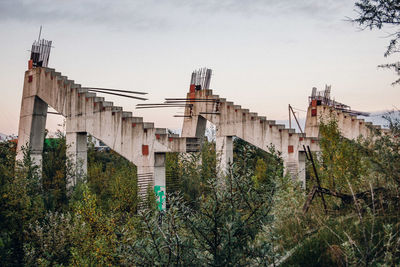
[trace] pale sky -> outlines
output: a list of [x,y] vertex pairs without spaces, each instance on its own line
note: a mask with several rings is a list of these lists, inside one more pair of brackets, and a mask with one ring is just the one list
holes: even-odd
[[[116,88],[148,92],[149,103],[160,102],[166,97],[185,97],[188,90],[191,72],[195,69],[206,67],[214,69],[211,86],[215,93],[272,120],[284,120],[288,118],[287,104],[303,110],[307,108],[307,98],[314,86],[322,90],[326,84],[332,85],[332,97],[360,111],[377,111],[393,109],[400,106],[400,86],[394,87],[390,83],[398,78],[393,71],[378,69],[377,65],[396,61],[397,55],[387,58],[382,57],[389,41],[386,37],[390,31],[362,31],[347,21],[345,17],[354,17],[354,2],[350,0],[253,0],[191,0],[136,1],[120,0],[107,1],[57,0],[0,0],[0,48],[1,54],[0,77],[0,133],[17,134],[24,72],[27,68],[31,44],[37,37],[40,25],[43,25],[42,37],[54,42],[48,65],[84,86]],[[169,109],[135,110],[135,104],[144,102],[112,96],[104,96],[109,100],[138,116],[143,116],[145,120],[155,122],[156,127],[181,128],[182,119],[172,117],[181,110]],[[61,118],[49,114],[47,127],[53,132]]]

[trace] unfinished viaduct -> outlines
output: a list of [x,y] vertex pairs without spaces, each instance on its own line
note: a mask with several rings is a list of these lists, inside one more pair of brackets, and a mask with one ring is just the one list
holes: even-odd
[[339,128],[345,137],[353,139],[361,135],[369,136],[372,128],[363,120],[358,119],[353,111],[339,103],[332,101],[326,95],[322,95],[314,89],[309,104],[306,122],[305,133],[296,133],[294,129],[287,128],[264,116],[259,115],[216,95],[209,88],[212,70],[207,70],[205,77],[199,72],[193,72],[189,91],[185,99],[185,113],[183,122],[182,135],[169,134],[166,128],[156,128],[152,122],[145,122],[142,117],[133,116],[132,112],[126,111],[83,87],[54,69],[40,66],[33,66],[30,61],[29,68],[25,73],[18,134],[17,160],[23,158],[23,146],[29,145],[34,162],[41,166],[47,111],[49,105],[66,118],[66,127],[67,153],[76,166],[76,174],[68,180],[68,187],[75,185],[77,177],[86,175],[87,165],[87,135],[89,134],[102,141],[108,146],[137,166],[137,174],[140,193],[144,195],[149,185],[155,188],[160,210],[165,208],[166,181],[165,176],[165,152],[199,152],[200,141],[204,139],[207,120],[216,125],[216,148],[219,160],[219,170],[224,172],[233,158],[233,137],[238,137],[268,152],[271,145],[281,152],[286,172],[305,183],[305,163],[304,146],[309,146],[312,151],[319,151],[318,136],[318,127],[320,120],[334,114],[338,121]]
[[192,138],[182,138],[174,134],[169,134],[165,128],[155,128],[153,123],[144,121],[142,117],[137,117],[108,101],[87,90],[59,72],[49,68],[38,67],[29,69],[25,74],[18,135],[17,159],[21,159],[23,155],[22,146],[29,144],[31,151],[31,156],[36,164],[40,166],[42,157],[44,136],[48,106],[52,107],[66,118],[66,129],[67,151],[68,155],[77,166],[77,174],[68,181],[68,186],[73,186],[76,182],[75,178],[86,174],[87,164],[87,133],[102,141],[108,146],[137,166],[139,188],[143,194],[149,185],[153,185],[159,194],[165,194],[165,152],[190,152],[197,151],[197,142]]

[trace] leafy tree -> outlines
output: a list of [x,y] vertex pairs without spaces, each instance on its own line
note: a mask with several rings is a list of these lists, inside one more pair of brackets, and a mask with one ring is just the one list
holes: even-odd
[[184,222],[193,237],[195,241],[195,251],[198,252],[198,260],[203,264],[215,266],[243,266],[251,264],[253,259],[260,257],[261,254],[258,248],[250,245],[262,228],[262,225],[268,223],[271,219],[269,215],[271,207],[271,197],[273,193],[270,188],[263,186],[256,188],[251,177],[239,176],[237,169],[229,173],[225,182],[221,184],[219,180],[224,178],[219,178],[211,180],[208,186],[210,194],[199,199],[201,207],[197,210],[186,209],[184,213]]
[[[195,260],[194,251],[190,248],[193,248],[193,240],[191,236],[186,234],[180,214],[181,205],[184,205],[184,200],[180,197],[173,195],[168,200],[168,204],[169,208],[167,212],[161,211],[157,209],[140,211],[137,217],[136,230],[136,238],[132,239],[121,237],[126,242],[121,242],[119,247],[121,262],[125,265],[164,266],[187,266],[198,265]],[[124,235],[130,235],[130,232],[125,232]]]
[[[362,182],[362,177],[365,177],[368,167],[364,159],[364,152],[360,145],[351,140],[342,137],[337,124],[337,120],[332,117],[329,121],[320,121],[320,146],[321,152],[319,156],[319,169],[321,181],[321,186],[337,192],[345,193],[349,193],[348,182],[357,188],[361,186]],[[313,177],[314,173],[310,172]]]
[[44,144],[42,166],[42,182],[45,202],[45,206],[47,210],[57,211],[66,210],[68,204],[66,184],[67,184],[67,177],[72,176],[72,168],[73,170],[72,162],[68,159],[66,151],[67,151],[67,147],[65,135],[62,132],[58,131],[55,138],[46,138]]
[[179,153],[166,153],[166,165],[165,163],[166,171],[166,186],[167,194],[171,194],[175,192],[179,191],[180,185],[180,176],[179,157]]
[[388,122],[389,131],[385,132],[379,131],[375,131],[375,138],[372,140],[368,140],[363,144],[367,152],[367,156],[372,165],[375,175],[383,177],[381,186],[385,185],[394,189],[399,190],[400,186],[400,137],[400,118],[393,118],[389,116],[385,116]]
[[72,204],[72,210],[74,214],[74,228],[71,234],[72,241],[71,254],[71,264],[77,266],[91,266],[95,265],[99,266],[110,265],[114,265],[118,262],[116,252],[116,241],[117,239],[115,229],[116,228],[115,221],[112,216],[108,216],[102,212],[97,203],[97,198],[90,190],[87,184],[82,183],[83,200]]
[[195,207],[198,205],[198,198],[202,195],[208,194],[208,189],[207,184],[209,180],[215,178],[216,174],[216,160],[215,143],[211,142],[205,141],[202,146],[200,153],[181,154],[179,158],[179,173],[180,187],[179,189],[182,193],[185,200],[191,205]]
[[[355,4],[356,11],[358,15],[357,17],[351,20],[351,21],[360,26],[364,29],[368,28],[372,30],[373,29],[383,29],[384,27],[389,28],[393,31],[389,36],[391,39],[384,55],[386,57],[394,53],[398,53],[400,48],[399,49],[400,31],[399,27],[400,25],[400,3],[396,0],[358,0]],[[399,62],[395,63],[380,65],[380,67],[390,68],[395,70],[399,75]],[[398,79],[391,84],[396,84],[400,83],[400,79]]]
[[[40,180],[37,166],[33,162],[29,149],[23,149],[24,156],[22,161],[17,163],[17,167],[15,173],[12,177],[3,177],[1,186],[0,215],[0,249],[1,257],[0,262],[2,266],[22,265],[24,256],[23,246],[26,238],[24,232],[30,224],[41,219],[44,214],[44,205]],[[15,168],[8,163],[6,164],[11,168]],[[9,170],[4,173],[13,173]]]
[[[331,188],[331,197],[326,197],[327,207],[333,207],[326,216],[322,211],[320,199],[316,198],[309,213],[301,215],[297,207],[290,207],[290,201],[276,201],[276,206],[281,202],[284,206],[286,212],[282,213],[279,209],[273,209],[277,214],[277,223],[275,227],[285,247],[284,252],[287,257],[282,257],[285,266],[297,265],[302,266],[310,266],[310,262],[317,266],[346,266],[350,265],[361,266],[391,266],[397,264],[400,256],[398,242],[392,242],[399,239],[398,187],[396,185],[396,175],[398,167],[395,161],[399,155],[398,142],[396,122],[390,124],[392,129],[390,133],[384,134],[380,132],[373,138],[365,140],[350,141],[341,137],[334,120],[321,124],[320,131],[322,135],[320,141],[321,153],[317,161],[318,171],[324,186]],[[337,205],[336,201],[341,194],[332,195],[332,192],[345,192],[350,200]],[[283,218],[291,211],[293,216],[285,221],[278,218]],[[298,237],[291,241],[290,235]],[[290,193],[289,197],[297,194]],[[394,162],[393,166],[387,162]],[[275,193],[276,197],[282,193]],[[384,164],[382,160],[387,160]]]
[[267,253],[272,253],[264,243],[253,244],[259,232],[263,229],[263,225],[271,222],[272,218],[269,214],[271,209],[271,197],[274,191],[263,185],[256,187],[251,177],[238,176],[236,168],[226,177],[214,177],[209,179],[206,185],[208,194],[199,196],[197,208],[186,204],[182,197],[173,196],[169,198],[169,208],[166,213],[158,211],[145,211],[139,215],[140,227],[138,239],[132,243],[123,244],[124,258],[128,258],[136,264],[150,265],[177,266],[198,265],[205,266],[245,266],[261,262],[265,257]]
[[[234,138],[234,157],[233,162],[238,166],[242,166],[242,174],[247,175],[253,175],[256,170],[256,166],[261,164],[264,165],[261,161],[265,162],[266,169],[264,175],[266,175],[264,181],[267,182],[274,178],[279,176],[283,176],[283,162],[280,156],[280,152],[276,151],[274,147],[272,146],[269,147],[267,152],[258,148],[251,144],[239,138]],[[257,175],[262,175],[259,171]]]
[[97,197],[99,202],[99,206],[105,211],[109,210],[125,212],[126,213],[135,213],[139,202],[138,196],[137,175],[136,166],[112,150],[106,151],[96,151],[92,142],[90,142],[88,152],[88,184],[91,190]]
[[46,266],[63,265],[65,266],[70,264],[71,256],[71,248],[73,244],[72,236],[75,230],[74,227],[73,218],[70,213],[48,212],[42,221],[36,221],[30,225],[25,232],[27,237],[24,245],[25,257],[25,264],[31,266]]

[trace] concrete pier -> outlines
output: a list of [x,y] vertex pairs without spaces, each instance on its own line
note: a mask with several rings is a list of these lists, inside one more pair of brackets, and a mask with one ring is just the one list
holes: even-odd
[[166,154],[164,153],[155,153],[154,172],[154,188],[156,195],[156,199],[158,206],[160,210],[165,210],[166,206],[166,183],[165,166]]
[[72,163],[75,170],[72,177],[68,177],[67,188],[75,186],[77,182],[77,179],[86,177],[87,173],[87,132],[67,132],[66,134],[67,154]]
[[18,132],[17,160],[23,160],[23,152],[22,148],[29,148],[31,152],[31,156],[33,163],[41,169],[42,163],[42,156],[44,139],[48,105],[41,99],[33,93],[31,91],[31,87],[29,84],[25,84],[22,99],[20,117],[20,126]]
[[307,115],[305,134],[295,132],[295,131],[257,114],[216,95],[208,88],[211,71],[203,71],[204,81],[200,84],[191,84],[189,92],[184,100],[186,105],[182,133],[182,137],[168,133],[167,129],[154,127],[154,123],[144,121],[142,117],[133,116],[132,112],[126,111],[92,92],[50,68],[35,67],[25,72],[18,136],[17,159],[23,159],[22,147],[29,145],[34,162],[41,166],[47,111],[49,105],[66,118],[68,154],[77,168],[74,177],[68,177],[68,187],[75,186],[77,177],[87,175],[87,148],[86,137],[88,133],[101,141],[137,166],[139,191],[143,197],[150,186],[155,190],[160,210],[165,208],[165,152],[198,152],[205,133],[207,120],[216,126],[216,146],[220,172],[224,173],[233,159],[233,136],[240,138],[267,152],[271,145],[282,154],[286,173],[305,184],[305,160],[303,146],[310,146],[311,151],[319,151],[318,136],[320,119],[332,115],[336,116],[339,128],[345,137],[353,139],[361,135],[368,136],[370,132],[369,124],[343,111],[315,102],[311,102]]
[[223,175],[229,167],[233,162],[233,140],[232,136],[217,136],[216,139],[216,147],[217,161],[217,165],[219,172]]
[[214,124],[217,130],[216,135],[216,148],[219,155],[220,163],[219,167],[221,172],[225,172],[229,161],[232,162],[233,154],[232,136],[236,136],[265,151],[269,152],[271,144],[276,150],[281,152],[285,168],[285,172],[290,174],[295,179],[299,179],[304,185],[305,181],[304,158],[302,155],[303,145],[309,145],[313,151],[319,151],[318,138],[308,137],[304,134],[296,133],[294,129],[289,129],[282,125],[278,124],[273,120],[267,120],[267,118],[259,115],[216,95],[209,89],[203,89],[201,90],[192,91],[187,94],[187,99],[196,99],[191,106],[185,108],[185,115],[182,132],[182,136],[189,138],[199,134],[197,131],[199,118],[201,117]]

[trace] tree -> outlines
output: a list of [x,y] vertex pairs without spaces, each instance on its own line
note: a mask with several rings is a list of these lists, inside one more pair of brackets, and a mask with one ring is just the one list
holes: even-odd
[[256,186],[251,176],[238,176],[238,167],[234,168],[226,177],[210,177],[205,185],[208,193],[202,195],[197,199],[198,205],[194,208],[181,197],[172,195],[169,199],[169,209],[165,212],[156,210],[150,211],[143,211],[139,212],[138,236],[135,240],[122,243],[120,249],[123,261],[129,260],[132,264],[151,266],[157,265],[168,266],[241,266],[256,265],[260,263],[268,263],[268,255],[273,253],[270,246],[258,238],[258,234],[264,230],[263,226],[270,223],[272,219],[270,212],[272,207],[271,202],[274,191],[274,187],[263,185]]
[[[17,168],[12,177],[2,178],[2,183],[0,189],[1,198],[0,199],[0,265],[5,266],[9,266],[22,265],[24,256],[23,246],[26,238],[24,232],[30,224],[42,218],[44,214],[44,208],[43,197],[38,168],[34,163],[29,149],[23,149],[24,157],[22,161],[17,163]],[[15,167],[7,163],[5,164],[11,168]],[[9,158],[13,163],[13,159]],[[6,173],[12,172],[8,170]]]
[[67,177],[72,175],[73,169],[72,163],[70,159],[68,159],[66,151],[67,151],[66,137],[62,132],[58,131],[55,138],[46,138],[44,141],[43,157],[42,164],[43,168],[42,177],[42,183],[44,196],[45,206],[46,209],[56,211],[65,210],[68,204],[66,183],[67,185]]
[[[384,55],[386,57],[394,53],[400,52],[400,48],[399,44],[400,38],[400,2],[397,0],[359,0],[355,4],[355,6],[358,17],[351,19],[352,22],[362,27],[362,29],[377,29],[381,30],[385,27],[391,26],[394,32],[388,35],[391,39]],[[399,62],[394,63],[379,65],[379,67],[394,69],[400,76],[400,66]],[[395,85],[400,83],[400,79],[398,79],[391,84]]]

